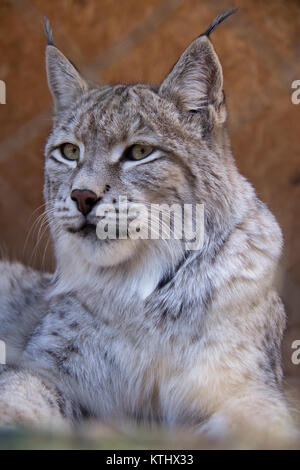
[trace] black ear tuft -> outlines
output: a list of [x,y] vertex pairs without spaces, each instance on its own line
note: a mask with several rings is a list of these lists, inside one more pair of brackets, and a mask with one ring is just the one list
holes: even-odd
[[50,23],[46,16],[44,16],[44,27],[48,43],[48,45],[54,45],[52,31]]
[[236,9],[232,9],[226,10],[222,13],[218,15],[208,28],[201,36],[205,36],[209,37],[209,36],[214,30],[218,25],[230,16],[236,12],[237,12],[238,8],[234,8]]

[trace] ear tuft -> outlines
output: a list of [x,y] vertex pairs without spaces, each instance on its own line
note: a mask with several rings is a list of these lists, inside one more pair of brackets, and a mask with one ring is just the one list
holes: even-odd
[[44,16],[44,27],[48,43],[48,45],[54,45],[52,31],[50,23],[46,16]]
[[215,19],[207,29],[201,36],[205,36],[209,37],[209,36],[214,30],[217,26],[230,16],[237,12],[238,10],[238,8],[233,8],[235,9],[230,9],[225,11],[218,15]]

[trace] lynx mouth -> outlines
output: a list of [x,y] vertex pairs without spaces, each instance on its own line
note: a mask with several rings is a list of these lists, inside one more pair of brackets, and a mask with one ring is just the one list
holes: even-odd
[[96,225],[94,224],[88,223],[86,222],[78,228],[69,228],[68,230],[70,233],[83,235],[84,236],[92,234],[96,235]]

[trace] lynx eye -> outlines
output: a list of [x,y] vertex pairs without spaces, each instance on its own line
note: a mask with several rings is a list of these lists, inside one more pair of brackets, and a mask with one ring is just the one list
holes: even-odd
[[127,158],[133,160],[140,160],[147,157],[148,156],[152,153],[154,149],[152,146],[146,145],[142,145],[136,144],[138,145],[133,145],[129,150],[127,154]]
[[79,147],[71,143],[64,143],[66,144],[62,144],[60,148],[62,156],[67,159],[70,160],[78,160],[79,158],[79,154],[80,152]]

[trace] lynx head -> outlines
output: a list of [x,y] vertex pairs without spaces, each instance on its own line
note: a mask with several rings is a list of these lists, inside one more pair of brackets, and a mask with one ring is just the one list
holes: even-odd
[[[233,12],[221,14],[206,32],[194,40],[184,52],[160,86],[152,86],[143,84],[107,86],[95,85],[86,81],[68,59],[54,46],[48,29],[49,42],[46,52],[46,61],[48,81],[54,102],[54,126],[45,149],[45,181],[44,192],[50,225],[55,242],[57,257],[67,252],[82,256],[85,262],[102,266],[112,266],[141,255],[150,250],[168,258],[171,246],[164,240],[135,240],[129,239],[101,240],[96,236],[97,210],[102,204],[110,204],[117,208],[121,196],[126,196],[129,205],[134,203],[155,204],[187,204],[204,203],[206,237],[210,238],[225,230],[231,222],[234,199],[234,167],[228,146],[224,123],[226,116],[223,88],[222,68],[208,35],[217,24]],[[175,251],[182,249],[182,242],[176,241]]]

